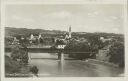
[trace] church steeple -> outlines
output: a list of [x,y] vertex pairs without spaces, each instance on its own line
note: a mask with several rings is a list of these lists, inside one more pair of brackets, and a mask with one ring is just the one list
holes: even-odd
[[69,28],[69,38],[71,38],[71,25]]

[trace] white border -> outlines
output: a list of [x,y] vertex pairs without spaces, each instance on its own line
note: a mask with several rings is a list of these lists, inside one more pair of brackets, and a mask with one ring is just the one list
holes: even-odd
[[[49,1],[43,0],[41,1],[37,0],[37,2],[34,1],[36,0],[28,1],[22,1],[24,2],[18,1],[13,1],[15,0],[7,2],[4,0],[2,0],[1,11],[2,12],[1,15],[1,33],[0,31],[1,37],[0,36],[1,40],[1,47],[0,45],[1,51],[0,49],[1,53],[0,52],[1,56],[1,77],[2,81],[73,81],[71,80],[76,81],[110,81],[108,80],[115,81],[127,81],[128,79],[128,68],[127,70],[128,62],[127,64],[128,60],[128,56],[126,55],[128,52],[127,53],[128,47],[127,48],[128,44],[128,35],[127,28],[128,30],[127,23],[127,0],[117,0],[119,1],[113,0],[109,1],[105,0],[106,1],[100,0],[92,0],[88,1],[80,0],[81,1],[77,0],[76,1],[74,0],[69,0],[63,1],[65,0],[61,1],[63,0],[54,0],[51,2],[48,0]],[[5,78],[4,75],[5,68],[4,67],[4,48],[3,50],[4,46],[4,35],[5,19],[5,5],[9,5],[8,4],[12,5],[15,4],[86,4],[84,5],[89,4],[124,4],[124,14],[125,18],[124,20],[125,40],[125,63],[126,61],[125,77],[49,77],[33,78]],[[97,1],[99,2],[96,2]]]
[[15,1],[11,1],[7,2],[3,0],[4,3],[7,4],[122,4],[126,3],[126,0],[110,0],[112,1],[108,0],[110,1],[106,0],[98,0],[100,1],[96,0],[89,0],[91,1],[87,0],[89,1],[83,0],[54,0],[50,1],[48,0],[44,0],[40,1],[38,0],[34,1],[36,0],[24,1],[20,1],[22,0],[17,1],[13,2]]
[[69,2],[74,3],[108,3],[119,4],[124,3],[125,0],[27,0],[29,1],[25,0],[4,0],[4,2],[11,3],[45,3],[43,2],[48,3],[55,3],[53,2],[57,3],[55,2],[66,3],[71,3]]

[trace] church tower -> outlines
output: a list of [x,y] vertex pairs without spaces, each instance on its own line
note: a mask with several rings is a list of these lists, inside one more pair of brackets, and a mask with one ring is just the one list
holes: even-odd
[[71,25],[69,28],[69,38],[71,38]]
[[71,25],[68,29],[68,33],[66,34],[65,39],[70,39],[71,37]]

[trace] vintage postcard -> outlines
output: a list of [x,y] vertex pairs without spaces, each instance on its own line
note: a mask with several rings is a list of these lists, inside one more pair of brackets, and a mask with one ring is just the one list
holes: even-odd
[[105,80],[120,81],[126,81],[127,77],[127,47],[127,31],[126,33],[127,27],[127,0],[67,0],[36,0],[38,1],[32,0],[27,1],[25,0],[21,1],[13,0],[2,0],[1,11],[1,44],[0,50],[1,52],[1,80],[4,81],[35,81],[39,80],[40,81],[53,81],[51,80],[60,81],[66,81],[64,80],[70,81],[72,80],[77,81],[96,80],[101,81]]

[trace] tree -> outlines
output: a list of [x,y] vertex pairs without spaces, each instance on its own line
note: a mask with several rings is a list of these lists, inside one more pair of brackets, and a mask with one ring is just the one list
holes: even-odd
[[13,60],[8,56],[5,55],[5,60],[6,58],[5,63],[5,72],[8,73],[14,73],[19,72],[20,65],[19,62]]
[[119,65],[120,67],[124,67],[125,63],[124,62],[124,43],[122,43],[118,41],[114,43],[110,48],[110,53],[109,51],[110,59],[109,61]]
[[26,64],[28,63],[28,51],[26,46],[25,45],[19,46],[21,45],[14,45],[12,49],[11,58],[16,61],[19,59],[21,63]]
[[20,51],[20,46],[18,45],[13,45],[11,49],[12,50],[11,54],[11,58],[16,61],[17,61],[17,58],[18,60],[21,56]]
[[12,44],[13,40],[13,37],[5,37],[5,46],[10,46],[8,45]]
[[[90,51],[91,53],[90,47],[87,41],[81,41],[71,40],[67,45],[65,48],[65,50],[67,50],[70,54],[68,55],[71,57],[73,57],[79,59],[85,59],[90,57]],[[71,52],[75,52],[72,54],[69,52]],[[87,53],[84,53],[85,52]]]

